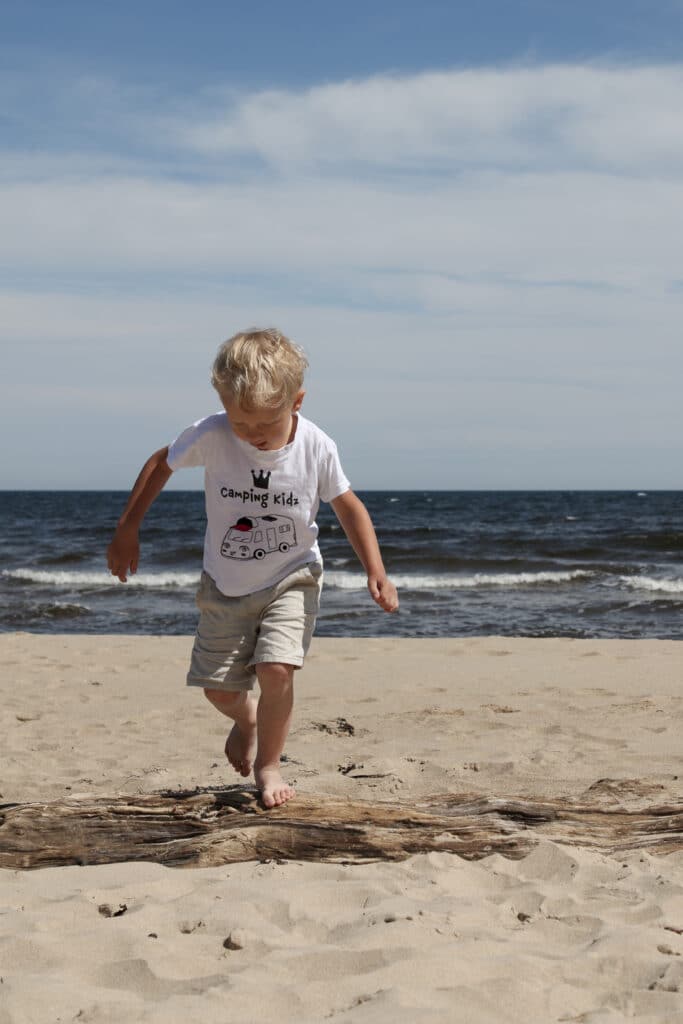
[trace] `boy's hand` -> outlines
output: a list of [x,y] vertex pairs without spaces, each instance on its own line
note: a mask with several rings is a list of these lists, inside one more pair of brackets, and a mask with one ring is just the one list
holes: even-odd
[[385,576],[368,576],[368,589],[374,601],[384,610],[388,612],[393,612],[397,610],[399,606],[399,601],[396,586]]
[[110,572],[124,584],[127,580],[127,573],[135,574],[138,567],[140,549],[137,529],[119,525],[107,550],[107,562]]

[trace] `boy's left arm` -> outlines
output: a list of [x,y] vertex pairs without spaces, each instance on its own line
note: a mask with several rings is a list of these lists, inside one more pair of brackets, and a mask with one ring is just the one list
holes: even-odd
[[369,592],[377,604],[389,613],[395,611],[400,607],[396,588],[387,575],[383,564],[379,546],[373,524],[366,507],[353,491],[349,490],[332,501],[331,505],[350,543],[363,565],[367,574]]

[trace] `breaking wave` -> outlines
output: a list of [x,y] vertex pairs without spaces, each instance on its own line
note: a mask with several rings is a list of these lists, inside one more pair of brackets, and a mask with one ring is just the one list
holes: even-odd
[[621,581],[627,585],[630,589],[648,591],[653,593],[679,595],[683,595],[683,579],[669,578],[656,578],[644,576],[638,576],[636,577],[621,577]]
[[[573,571],[552,571],[486,574],[480,573],[469,575],[443,574],[439,575],[391,574],[391,578],[398,588],[414,591],[453,590],[486,587],[525,587],[539,585],[559,585],[594,576],[594,572],[587,570],[575,570]],[[325,572],[325,583],[339,589],[364,589],[366,585],[365,577],[359,573],[337,572]]]
[[[2,571],[2,578],[60,589],[77,590],[89,588],[115,587],[121,585],[118,579],[104,571],[80,571],[16,569]],[[143,573],[129,576],[126,586],[148,588],[178,588],[197,587],[200,574],[192,572],[163,572],[161,573]]]

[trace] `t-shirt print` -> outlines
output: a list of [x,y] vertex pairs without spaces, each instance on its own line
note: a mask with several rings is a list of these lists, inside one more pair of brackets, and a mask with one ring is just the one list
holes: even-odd
[[268,554],[276,551],[286,553],[296,546],[296,533],[294,521],[289,517],[274,515],[266,515],[261,517],[242,517],[227,531],[221,546],[221,553],[223,557],[244,559],[252,557],[259,560]]

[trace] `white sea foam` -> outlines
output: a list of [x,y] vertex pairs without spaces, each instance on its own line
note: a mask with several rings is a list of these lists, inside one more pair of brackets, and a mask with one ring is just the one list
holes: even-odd
[[[487,587],[525,587],[539,585],[557,585],[596,575],[586,570],[554,571],[463,575],[451,574],[392,574],[391,578],[399,588],[416,591],[453,590]],[[1,571],[4,578],[56,588],[74,590],[121,586],[120,582],[107,572],[22,569]],[[199,576],[195,572],[143,573],[129,576],[126,586],[146,588],[193,588],[198,584]],[[366,588],[366,578],[360,573],[332,570],[325,573],[325,584],[339,589],[360,590]],[[631,586],[641,583],[645,589],[657,589],[683,592],[683,581],[662,581],[622,577]]]
[[[577,579],[591,577],[595,573],[585,570],[557,571],[487,574],[462,575],[450,574],[421,575],[417,574],[391,574],[391,578],[398,588],[414,591],[431,591],[443,589],[457,590],[484,587],[523,587],[541,584],[550,585],[571,582]],[[365,577],[357,573],[330,571],[325,574],[325,583],[338,589],[363,589],[367,586]]]
[[[68,589],[97,588],[121,585],[119,580],[106,571],[62,571],[24,569],[2,570],[2,576],[6,579],[13,579],[30,583],[35,583],[60,589]],[[163,572],[161,573],[144,573],[129,576],[127,586],[153,588],[172,588],[193,587],[198,584],[199,577],[198,573],[176,572]]]
[[625,585],[634,590],[642,590],[655,593],[670,594],[683,594],[683,579],[679,578],[655,578],[644,576],[631,577],[623,576],[619,578]]

